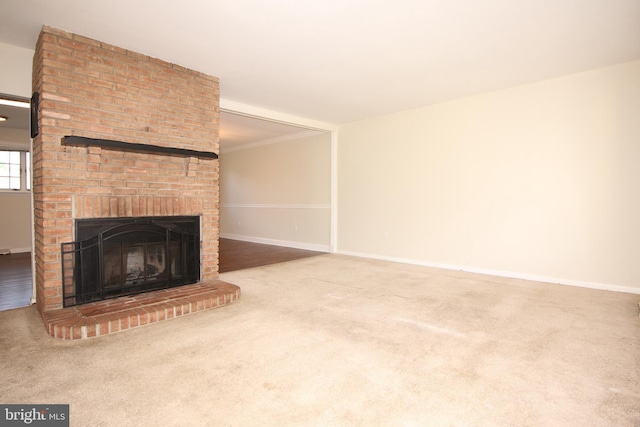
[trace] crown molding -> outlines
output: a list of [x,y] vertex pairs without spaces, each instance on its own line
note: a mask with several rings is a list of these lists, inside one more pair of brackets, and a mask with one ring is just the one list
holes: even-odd
[[261,146],[269,145],[286,141],[306,138],[309,137],[326,133],[325,131],[315,130],[307,130],[301,132],[275,137],[257,141],[254,141],[237,145],[224,149],[220,149],[220,153],[225,153],[244,150]]
[[333,132],[338,130],[337,124],[319,121],[315,120],[279,112],[224,99],[220,98],[219,110],[241,115],[274,121],[320,131],[328,131]]

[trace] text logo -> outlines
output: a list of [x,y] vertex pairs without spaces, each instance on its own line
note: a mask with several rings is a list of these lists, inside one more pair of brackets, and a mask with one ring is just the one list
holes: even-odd
[[49,405],[41,404],[0,404],[0,427],[7,426],[27,426],[50,427],[69,427],[69,405],[63,404],[53,404]]

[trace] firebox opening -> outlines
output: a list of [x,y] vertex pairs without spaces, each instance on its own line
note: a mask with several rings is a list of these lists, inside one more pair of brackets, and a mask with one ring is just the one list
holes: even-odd
[[79,219],[75,221],[76,241],[62,244],[63,290],[64,294],[63,303],[65,307],[117,297],[195,283],[200,279],[200,218],[196,216],[164,216],[156,217]]

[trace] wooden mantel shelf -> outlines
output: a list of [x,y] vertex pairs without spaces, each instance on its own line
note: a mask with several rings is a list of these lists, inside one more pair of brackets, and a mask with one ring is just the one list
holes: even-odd
[[212,152],[202,151],[153,145],[133,143],[103,139],[98,139],[76,136],[64,136],[62,139],[62,145],[73,146],[89,146],[126,151],[151,153],[165,155],[171,155],[185,157],[193,157],[211,159],[217,159],[219,154]]

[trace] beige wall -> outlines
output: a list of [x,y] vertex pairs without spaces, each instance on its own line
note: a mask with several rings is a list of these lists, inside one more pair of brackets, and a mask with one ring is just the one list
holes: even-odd
[[338,153],[338,252],[572,284],[613,289],[640,291],[640,265],[638,261],[640,230],[640,61],[610,67],[347,124],[339,128]]
[[[31,193],[23,192],[14,192],[0,191],[0,254],[8,250],[13,253],[24,252],[30,252],[32,243]],[[29,149],[30,139],[29,132],[25,130],[6,128],[0,128],[0,149]]]
[[0,229],[0,253],[4,252],[8,249],[11,253],[26,252],[30,252],[32,243],[31,239],[32,231],[31,206],[31,197],[29,193],[9,193],[7,194],[0,194],[0,216],[1,220]]
[[220,160],[221,236],[244,240],[320,250],[329,250],[330,243],[331,163],[331,138],[329,132],[240,150],[223,152]]
[[17,96],[27,97],[31,97],[31,78],[32,62],[34,51],[2,43],[0,43],[0,58],[2,58],[2,65],[0,68],[0,93]]

